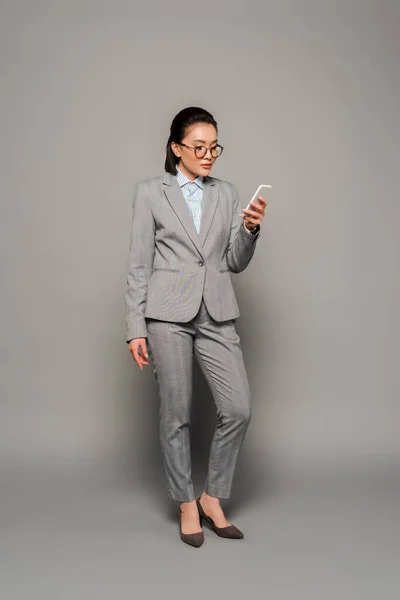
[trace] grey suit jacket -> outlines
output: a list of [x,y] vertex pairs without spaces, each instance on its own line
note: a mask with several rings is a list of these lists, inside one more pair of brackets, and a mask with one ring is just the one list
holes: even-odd
[[233,184],[213,177],[204,177],[203,182],[203,203],[200,233],[196,231],[193,220],[177,180],[172,174],[165,174],[136,184],[132,205],[132,223],[127,270],[126,311],[126,328],[127,342],[134,338],[147,337],[146,317],[169,321],[188,322],[197,314],[203,296],[208,311],[213,319],[219,322],[238,318],[239,311],[230,275],[244,270],[252,258],[259,233],[252,235],[246,231],[241,220],[238,194]]

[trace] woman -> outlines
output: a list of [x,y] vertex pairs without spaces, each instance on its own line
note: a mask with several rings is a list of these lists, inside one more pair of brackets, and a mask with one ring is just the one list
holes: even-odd
[[[169,497],[180,503],[180,534],[182,541],[196,547],[202,546],[204,538],[200,520],[204,519],[220,537],[240,539],[244,534],[225,518],[220,502],[220,498],[229,498],[236,461],[251,415],[249,387],[239,339],[235,329],[235,319],[240,315],[229,273],[244,271],[252,258],[267,203],[262,199],[240,215],[237,191],[231,183],[210,176],[211,169],[224,148],[218,144],[217,123],[209,112],[197,107],[189,107],[178,113],[173,120],[166,148],[165,174],[139,183],[135,188],[128,266],[126,301],[127,340],[131,354],[141,370],[150,357],[157,381],[160,399],[160,437],[165,467]],[[190,446],[190,406],[192,390],[192,358],[194,354],[210,386],[216,404],[218,422],[210,450],[208,475],[202,495],[196,502],[191,477]]]

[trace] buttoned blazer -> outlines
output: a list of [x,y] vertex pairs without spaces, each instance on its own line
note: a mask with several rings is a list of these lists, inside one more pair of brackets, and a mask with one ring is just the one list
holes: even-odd
[[198,234],[181,189],[174,175],[166,174],[139,182],[135,187],[132,204],[132,220],[127,267],[126,312],[126,329],[127,341],[136,338],[147,337],[146,318],[160,319],[166,321],[188,322],[197,314],[203,297],[210,316],[218,322],[236,319],[240,314],[230,275],[244,270],[252,258],[260,232],[253,236],[246,231],[241,220],[238,194],[234,185],[227,181],[208,176],[203,178],[203,197],[200,233]]

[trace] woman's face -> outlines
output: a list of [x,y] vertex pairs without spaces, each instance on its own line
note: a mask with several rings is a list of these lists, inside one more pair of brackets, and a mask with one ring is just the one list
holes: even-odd
[[202,158],[197,158],[193,149],[188,148],[180,144],[184,144],[193,148],[200,146],[204,146],[209,148],[217,144],[217,132],[215,127],[211,124],[194,124],[186,130],[185,136],[179,144],[172,142],[171,146],[174,153],[179,158],[178,167],[189,179],[193,180],[199,176],[205,176],[209,175],[216,158],[211,156],[211,151],[207,149],[207,154]]

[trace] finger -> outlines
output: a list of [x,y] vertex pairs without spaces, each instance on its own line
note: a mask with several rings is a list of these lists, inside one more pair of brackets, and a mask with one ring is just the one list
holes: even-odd
[[241,218],[247,223],[253,223],[260,224],[262,220],[262,218],[260,217],[249,217],[244,215],[240,215]]
[[245,209],[242,209],[243,213],[245,213],[245,216],[249,217],[258,218],[260,217],[261,213],[257,211]]
[[149,364],[147,358],[148,360],[148,355],[145,341],[144,343],[139,344],[139,348],[141,351],[140,355],[139,353],[140,360],[142,365],[147,365]]
[[260,198],[259,202],[255,202],[251,201],[250,204],[257,210],[261,212],[265,212],[264,211],[267,206],[268,202],[266,201],[261,197]]
[[132,350],[132,354],[135,361],[140,369],[142,369],[141,361],[140,360],[140,356],[138,352],[138,348],[136,347],[135,349],[135,346]]
[[241,219],[246,221],[247,222],[252,222],[257,221],[255,222],[260,223],[262,219],[259,217],[251,217],[244,215],[240,215],[240,217]]
[[261,208],[257,208],[251,212],[254,214],[255,212],[258,217],[263,217],[264,215],[264,208],[263,208],[259,207]]
[[250,219],[246,219],[244,222],[244,223],[246,226],[250,225],[254,225],[256,226],[261,224],[261,222],[260,220]]
[[264,210],[266,205],[266,202],[263,203],[263,204],[251,201],[250,204],[257,212],[264,214]]
[[146,341],[144,340],[142,344],[141,345],[143,354],[147,360],[148,357],[148,354]]

